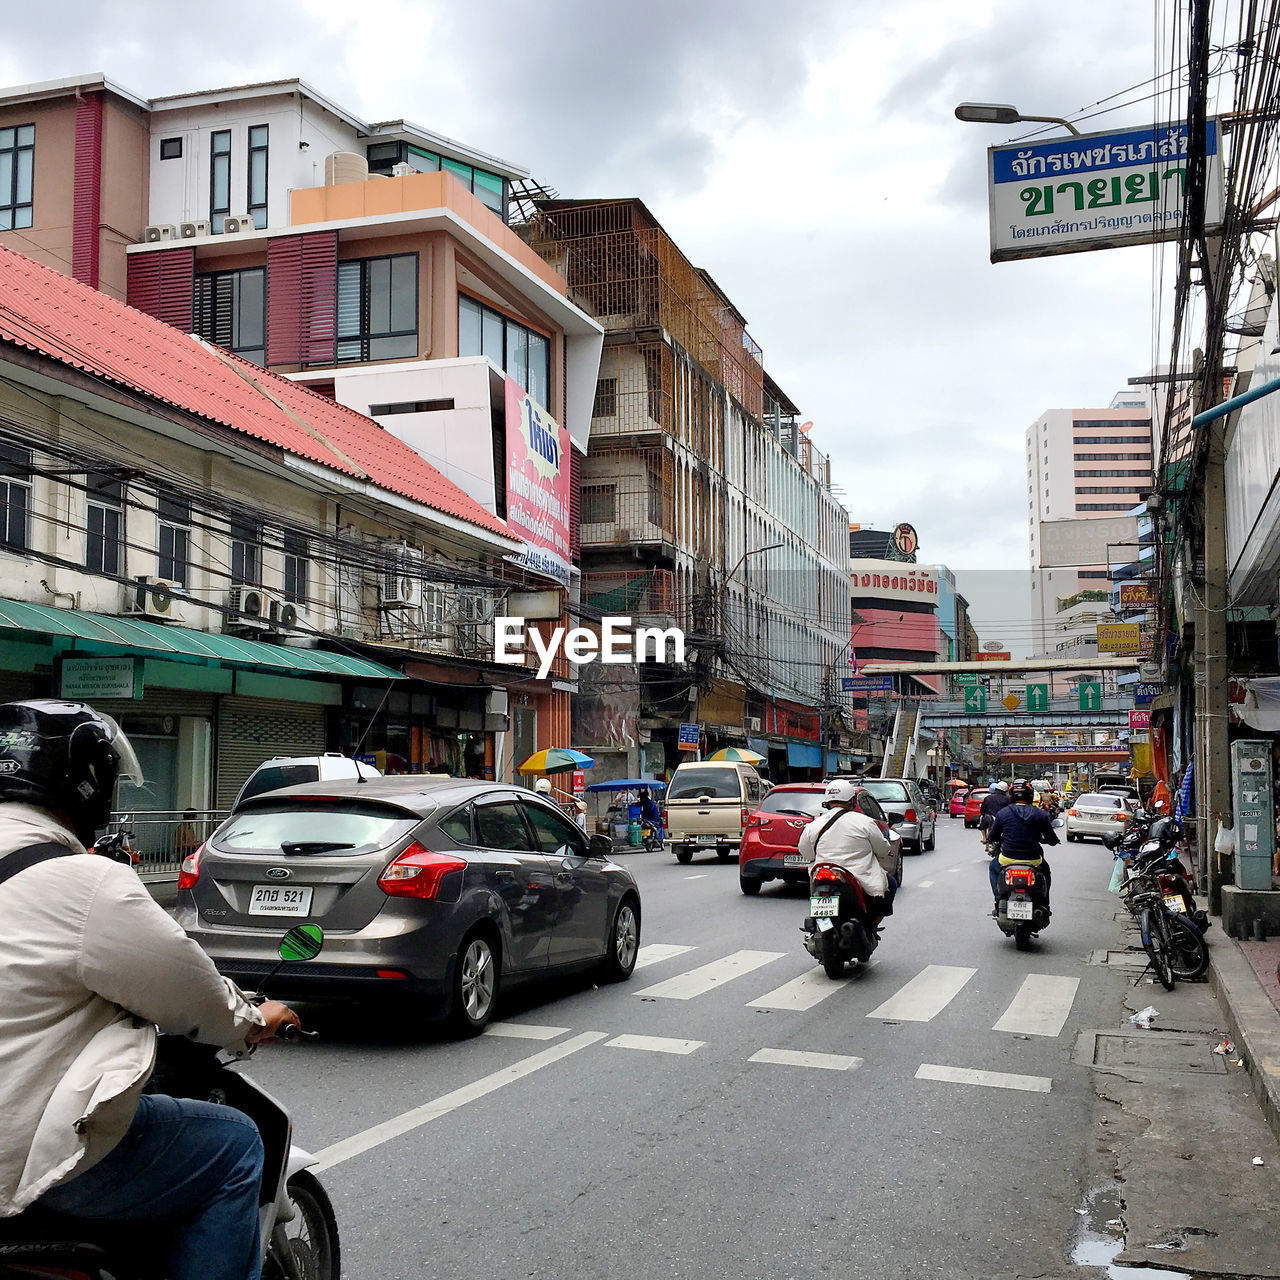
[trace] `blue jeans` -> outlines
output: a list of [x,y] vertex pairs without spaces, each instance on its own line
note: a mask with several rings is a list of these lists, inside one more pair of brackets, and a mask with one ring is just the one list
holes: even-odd
[[41,1196],[40,1205],[74,1217],[154,1225],[170,1235],[169,1280],[260,1280],[259,1193],[264,1152],[258,1128],[246,1115],[230,1107],[160,1095],[142,1095],[133,1122],[120,1143],[92,1168]]

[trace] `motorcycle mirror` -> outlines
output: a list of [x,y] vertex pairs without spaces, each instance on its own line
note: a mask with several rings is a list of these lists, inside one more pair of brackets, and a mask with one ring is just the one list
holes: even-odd
[[313,960],[321,951],[323,946],[323,930],[317,925],[308,923],[293,927],[284,936],[277,951],[282,962],[297,962]]
[[1060,829],[1064,827],[1065,823],[1063,819],[1059,817],[1060,818],[1054,818],[1051,825],[1055,828]]

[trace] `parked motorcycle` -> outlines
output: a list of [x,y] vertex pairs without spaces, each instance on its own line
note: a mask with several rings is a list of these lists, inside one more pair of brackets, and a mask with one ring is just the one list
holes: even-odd
[[[226,1052],[179,1037],[160,1036],[156,1070],[147,1088],[173,1096],[205,1100],[231,1106],[249,1116],[260,1129],[265,1150],[260,1207],[264,1280],[339,1280],[340,1244],[334,1212],[322,1185],[309,1169],[316,1159],[292,1143],[292,1122],[285,1107],[252,1080],[232,1069],[236,1059]],[[0,1280],[156,1280],[165,1273],[166,1242],[159,1227],[141,1231],[136,1224],[99,1223],[32,1208],[0,1222]],[[315,959],[324,943],[320,927],[309,924],[291,928],[279,945],[280,962],[263,983],[263,989],[284,963]],[[279,1038],[291,1041],[311,1034],[287,1025]],[[254,1001],[266,999],[260,990]]]
[[[89,852],[107,857],[126,866],[135,867],[139,865],[140,859],[134,843],[134,832],[125,825],[121,825],[116,831],[102,836],[90,847]],[[126,824],[130,819],[128,814],[121,821]]]
[[868,896],[859,881],[845,868],[836,864],[818,862],[812,867],[810,875],[810,914],[801,925],[805,949],[821,963],[828,977],[835,979],[843,976],[848,963],[866,963],[878,945],[879,937],[876,918],[869,909]]
[[[1049,881],[1042,868],[1028,863],[1013,863],[1000,868],[997,883],[999,894],[995,910],[996,923],[1004,935],[1013,937],[1018,951],[1029,950],[1032,937],[1045,929],[1051,919]],[[990,844],[987,851],[994,857],[1000,854],[999,844]],[[1062,818],[1054,818],[1053,827],[1060,829],[1065,825]]]

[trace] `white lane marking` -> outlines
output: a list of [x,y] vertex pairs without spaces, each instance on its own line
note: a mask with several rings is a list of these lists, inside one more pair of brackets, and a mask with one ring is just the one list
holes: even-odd
[[691,946],[655,943],[642,945],[638,953],[635,969],[639,969],[682,955],[695,949]]
[[972,860],[974,864],[989,864],[991,859],[986,854]]
[[1050,1078],[944,1066],[926,1063],[921,1065],[916,1074],[917,1079],[1044,1093],[1050,1092],[1052,1082]]
[[848,988],[844,985],[830,980],[821,969],[812,969],[772,991],[749,1002],[747,1007],[800,1011],[810,1009],[833,994]]
[[494,1022],[489,1025],[482,1034],[488,1036],[544,1041],[552,1040],[568,1032],[569,1028],[510,1022]]
[[704,878],[708,878],[708,873],[702,873],[700,874],[685,876],[684,879],[689,880],[696,880]]
[[935,882],[932,880],[925,880],[917,883],[915,887],[920,888],[927,888],[932,887]]
[[947,868],[948,873],[954,874],[960,871],[961,869],[959,866],[955,867]]
[[707,1042],[631,1034],[622,1034],[606,1042],[605,1047],[612,1047],[687,1056],[703,1046]]
[[1036,974],[1031,974],[1026,977],[1014,999],[994,1026],[992,1030],[1039,1036],[1055,1037],[1059,1035],[1070,1013],[1079,985],[1079,978]]
[[549,1048],[363,1131],[330,1145],[316,1153],[316,1171],[321,1172],[446,1115],[497,1090],[606,1039],[607,1032],[583,1032],[562,1044]]
[[975,968],[952,966],[929,965],[901,988],[885,1002],[865,1016],[887,1020],[923,1022],[930,1021],[947,1006],[976,972]]
[[854,1069],[862,1065],[863,1059],[853,1056],[764,1048],[751,1056],[747,1061],[752,1062],[830,1070],[843,1071]]
[[782,957],[785,953],[751,950],[740,950],[718,960],[673,977],[635,993],[639,996],[654,998],[689,1000],[704,994],[742,975]]

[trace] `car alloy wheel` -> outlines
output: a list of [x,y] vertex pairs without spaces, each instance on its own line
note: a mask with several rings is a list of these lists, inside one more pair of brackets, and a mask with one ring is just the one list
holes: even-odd
[[455,982],[455,1013],[458,1023],[464,1030],[474,1034],[483,1029],[490,1019],[496,998],[499,979],[499,963],[490,942],[483,935],[474,935],[466,941],[459,957],[457,976]]

